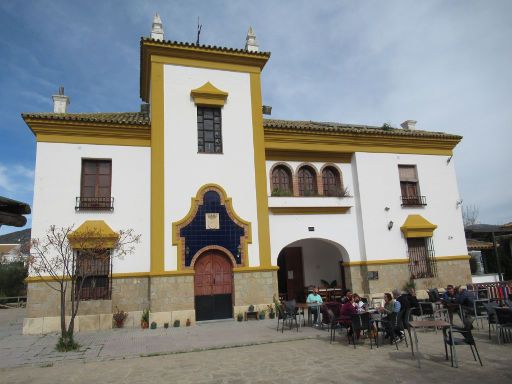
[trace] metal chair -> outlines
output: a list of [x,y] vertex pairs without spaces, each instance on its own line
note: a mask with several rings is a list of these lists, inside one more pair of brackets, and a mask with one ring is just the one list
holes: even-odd
[[498,307],[499,307],[498,303],[494,302],[490,302],[488,303],[484,303],[484,306],[487,313],[488,329],[488,333],[489,341],[491,338],[491,326],[494,325],[494,327],[497,323],[496,311],[494,310]]
[[[352,333],[351,335],[352,343],[355,350],[356,346],[356,340],[355,335],[361,333],[361,331],[367,331],[368,338],[370,339],[370,345],[371,349],[373,348],[372,339],[372,327],[371,322],[370,313],[366,312],[364,313],[356,314],[352,315],[351,321],[352,319],[351,329]],[[378,348],[377,335],[374,335],[376,345]],[[350,344],[350,337],[349,342]]]
[[[453,349],[455,345],[469,345],[470,347],[475,361],[477,361],[477,356],[479,362],[481,366],[483,366],[476,344],[475,340],[472,334],[473,323],[475,319],[471,314],[466,312],[463,318],[464,327],[453,327],[446,332],[444,339],[446,357],[448,358],[447,351],[447,345],[450,345],[450,358],[452,366],[454,365],[454,357]],[[455,338],[453,334],[460,333],[464,337],[460,338]],[[458,366],[458,362],[455,362],[455,365]]]
[[503,307],[495,307],[496,319],[496,324],[498,339],[498,344],[501,344],[501,335],[506,343],[510,340],[510,332],[512,329],[512,309]]

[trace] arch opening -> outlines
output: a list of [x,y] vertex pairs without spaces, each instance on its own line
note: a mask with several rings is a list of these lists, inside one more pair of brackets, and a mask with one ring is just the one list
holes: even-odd
[[349,261],[348,254],[344,247],[337,243],[326,239],[318,238],[311,238],[298,240],[289,244],[282,249],[278,256],[277,263],[279,267],[278,276],[278,285],[280,297],[290,300],[294,299],[301,302],[306,300],[308,289],[312,286],[317,286],[321,288],[330,288],[332,287],[344,289],[351,286],[351,280],[350,271],[343,266],[343,263]]

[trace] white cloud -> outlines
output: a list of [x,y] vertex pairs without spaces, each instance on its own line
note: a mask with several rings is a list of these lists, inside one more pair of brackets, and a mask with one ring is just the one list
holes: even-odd
[[26,199],[27,195],[31,194],[33,190],[34,174],[34,170],[26,167],[20,164],[13,164],[9,165],[0,163],[0,194],[10,198],[21,200]]

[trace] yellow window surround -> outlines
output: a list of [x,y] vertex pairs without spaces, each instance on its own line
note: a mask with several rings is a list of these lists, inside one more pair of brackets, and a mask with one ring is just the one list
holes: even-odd
[[212,85],[209,81],[202,86],[191,91],[191,95],[196,105],[205,106],[220,107],[224,106],[225,103],[228,96],[228,93],[221,90]]
[[437,225],[431,223],[420,215],[409,215],[402,226],[401,225],[401,230],[406,238],[433,237],[433,232],[437,227]]
[[68,239],[72,248],[77,249],[104,249],[113,248],[118,240],[119,234],[114,231],[102,220],[87,220],[74,231],[68,234]]

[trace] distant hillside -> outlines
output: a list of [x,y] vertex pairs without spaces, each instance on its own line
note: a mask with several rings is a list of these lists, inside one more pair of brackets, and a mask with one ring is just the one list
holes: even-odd
[[10,233],[3,235],[0,236],[0,244],[19,244],[24,243],[30,240],[31,236],[31,228],[27,228],[29,229],[26,229]]

